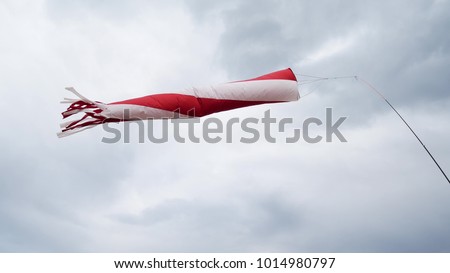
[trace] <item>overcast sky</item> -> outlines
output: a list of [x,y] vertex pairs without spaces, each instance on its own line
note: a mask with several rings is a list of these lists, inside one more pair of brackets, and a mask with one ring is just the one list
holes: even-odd
[[[411,124],[446,171],[450,174],[450,35],[450,1],[75,1],[4,1],[0,2],[0,85],[2,124],[0,139],[0,252],[298,252],[450,252],[450,187],[418,142],[386,104],[359,82],[350,79],[300,86],[300,94],[313,93],[296,102],[239,109],[214,115],[225,122],[233,117],[261,117],[268,108],[274,117],[293,117],[297,128],[308,117],[325,118],[325,108],[331,107],[336,117],[348,117],[340,129],[348,142],[286,144],[283,140],[273,145],[262,140],[255,144],[227,143],[178,143],[172,140],[164,144],[138,143],[135,136],[131,144],[104,144],[100,139],[108,134],[99,127],[62,139],[56,137],[64,106],[58,102],[68,96],[63,87],[72,86],[91,99],[107,102],[191,87],[243,79],[290,67],[297,73],[324,76],[358,75],[369,81],[385,94]],[[325,134],[324,127],[317,127],[314,133]]]

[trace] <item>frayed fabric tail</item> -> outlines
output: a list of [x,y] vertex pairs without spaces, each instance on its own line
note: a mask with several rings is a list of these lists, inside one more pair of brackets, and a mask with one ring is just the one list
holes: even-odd
[[60,124],[61,132],[56,133],[59,138],[67,136],[80,132],[93,127],[97,125],[101,124],[108,118],[101,113],[106,109],[106,105],[103,103],[90,100],[83,96],[79,93],[72,87],[64,88],[76,95],[78,99],[65,98],[61,103],[66,104],[70,104],[66,111],[62,112],[63,120],[73,115],[80,113],[84,113],[84,116],[78,119],[70,121],[65,122]]

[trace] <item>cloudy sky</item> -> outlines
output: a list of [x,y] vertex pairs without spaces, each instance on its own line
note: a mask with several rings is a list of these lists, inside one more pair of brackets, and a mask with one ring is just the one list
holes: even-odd
[[[289,67],[297,73],[324,76],[358,75],[369,81],[385,94],[411,124],[446,171],[450,174],[450,73],[450,1],[75,1],[4,1],[0,2],[0,86],[2,121],[0,140],[0,252],[360,252],[450,252],[450,186],[417,141],[393,112],[361,83],[350,79],[300,86],[302,94],[314,92],[295,103],[256,106],[214,115],[225,122],[233,117],[261,117],[268,108],[275,117],[293,117],[298,128],[307,117],[325,118],[325,108],[331,107],[336,117],[349,117],[340,128],[348,142],[286,144],[283,140],[273,144],[261,140],[256,144],[226,143],[138,143],[136,137],[129,143],[104,144],[100,140],[108,134],[99,127],[62,139],[56,137],[64,106],[58,103],[66,94],[63,87],[74,86],[89,98],[107,102],[200,85],[243,79]],[[317,127],[315,133],[324,134],[324,127]]]

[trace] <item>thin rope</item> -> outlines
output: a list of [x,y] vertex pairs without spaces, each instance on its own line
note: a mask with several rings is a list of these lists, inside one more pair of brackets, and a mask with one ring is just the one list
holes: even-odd
[[302,85],[309,84],[317,82],[319,82],[319,83],[317,86],[316,84],[314,88],[307,93],[302,95],[301,94],[301,98],[303,98],[313,93],[318,90],[321,85],[326,79],[322,78],[315,78],[317,79],[307,80],[300,80],[298,84],[299,86]]
[[318,80],[333,80],[338,79],[353,78],[357,79],[357,76],[353,75],[355,76],[346,76],[330,77],[324,77],[316,76],[301,74],[294,74],[296,75],[304,77],[308,77],[317,79]]
[[301,95],[300,99],[301,98],[303,98],[311,94],[317,90],[318,89],[313,89],[313,90],[305,94]]
[[[309,75],[299,74],[294,74],[300,76],[313,78],[316,80],[306,80],[302,83],[298,83],[301,85],[315,82],[319,81],[330,80],[340,79],[353,78],[358,81],[366,85],[372,91],[388,104],[388,105],[400,118],[403,122],[413,134],[431,158],[440,171],[449,184],[450,180],[444,171],[431,153],[419,137],[412,128],[406,121],[403,117],[394,107],[381,92],[380,92],[371,84],[369,82],[358,76],[350,76],[328,77],[322,77]],[[315,90],[306,94],[305,96],[315,91]]]
[[356,79],[360,81],[370,88],[370,90],[372,90],[381,97],[400,118],[413,134],[428,154],[434,162],[449,184],[450,180],[444,171],[431,153],[419,137],[403,117],[383,95],[367,81],[360,77],[356,77]]

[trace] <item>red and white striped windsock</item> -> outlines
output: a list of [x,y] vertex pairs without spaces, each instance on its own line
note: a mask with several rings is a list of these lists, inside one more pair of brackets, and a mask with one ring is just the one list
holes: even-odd
[[65,88],[76,95],[80,99],[66,99],[61,103],[71,103],[66,111],[62,113],[64,119],[78,113],[85,113],[82,118],[61,124],[62,131],[57,134],[60,138],[103,123],[136,120],[171,118],[179,118],[202,117],[213,113],[260,104],[295,101],[299,99],[299,94],[296,77],[290,68],[247,80],[237,81],[206,87],[188,89],[182,92],[157,94],[121,101],[109,103],[104,103],[90,100],[80,94],[72,87]]

